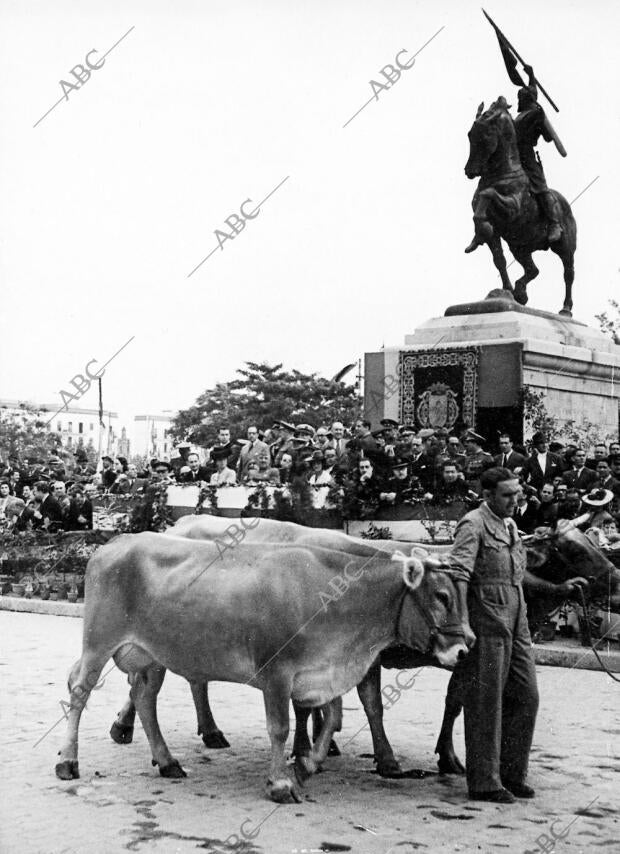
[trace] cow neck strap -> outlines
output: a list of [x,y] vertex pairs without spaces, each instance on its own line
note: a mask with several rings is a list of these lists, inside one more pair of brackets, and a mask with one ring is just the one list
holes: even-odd
[[[437,635],[464,637],[465,633],[463,626],[459,623],[438,624],[425,604],[417,598],[415,605],[419,611],[430,630],[427,648],[424,654],[430,654],[432,651],[433,642]],[[411,590],[406,586],[400,600],[396,623],[397,638],[399,641],[404,642],[400,634],[399,629],[404,605],[407,595],[413,595],[415,591]]]

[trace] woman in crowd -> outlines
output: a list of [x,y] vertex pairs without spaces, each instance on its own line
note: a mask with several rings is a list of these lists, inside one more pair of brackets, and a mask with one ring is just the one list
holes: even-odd
[[324,464],[324,454],[320,449],[313,452],[311,460],[311,472],[308,479],[308,483],[312,486],[318,487],[321,486],[331,486],[335,484],[329,472],[325,471]]
[[281,456],[279,468],[279,472],[280,482],[282,485],[290,483],[293,476],[293,458],[290,453],[284,452]]

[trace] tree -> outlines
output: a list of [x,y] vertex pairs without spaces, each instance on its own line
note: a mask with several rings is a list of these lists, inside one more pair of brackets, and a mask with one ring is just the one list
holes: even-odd
[[31,463],[37,461],[46,462],[50,454],[57,453],[62,450],[61,438],[49,429],[34,407],[21,403],[18,413],[4,406],[0,408],[0,457],[4,462],[13,461],[21,465],[26,458]]
[[603,312],[595,316],[599,323],[601,330],[612,337],[614,343],[620,345],[620,305],[615,299],[608,300],[612,310],[611,318],[607,312]]
[[546,434],[551,440],[567,442],[579,446],[591,447],[600,442],[609,443],[614,437],[612,433],[604,433],[600,426],[584,418],[579,424],[573,419],[568,419],[561,421],[555,416],[549,413],[546,407],[546,394],[525,385],[522,392],[525,430],[531,433],[540,431]]
[[308,423],[315,427],[338,420],[348,423],[360,416],[360,403],[355,387],[313,374],[305,374],[297,370],[285,371],[280,364],[272,366],[266,363],[245,362],[243,367],[237,370],[239,377],[229,382],[217,384],[200,395],[193,406],[179,412],[173,420],[171,435],[178,440],[182,439],[207,447],[215,442],[218,426],[224,425],[230,428],[234,438],[245,436],[248,427],[254,425],[263,429],[270,428],[275,420],[281,420],[294,423]]

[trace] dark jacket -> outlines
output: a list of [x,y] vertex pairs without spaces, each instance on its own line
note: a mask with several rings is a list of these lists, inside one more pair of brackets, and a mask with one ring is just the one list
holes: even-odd
[[[83,503],[79,506],[73,498],[70,503],[69,508],[65,522],[65,529],[69,531],[80,530],[88,530],[92,529],[92,524],[93,510],[92,505],[89,499],[85,499]],[[84,517],[87,522],[82,522],[78,521],[78,517]]]
[[117,474],[113,469],[101,470],[102,484],[106,490],[109,490],[116,480]]
[[494,457],[494,464],[498,467],[506,467],[507,468],[512,471],[516,468],[522,467],[526,461],[527,457],[513,450],[507,456],[507,461],[505,466],[503,462],[504,455],[502,453],[498,454]]
[[196,483],[200,481],[205,481],[208,483],[210,479],[210,471],[204,466],[199,466],[198,470],[195,472],[190,471],[188,472],[177,474],[177,482],[182,484],[187,483]]
[[523,507],[517,507],[513,517],[519,530],[526,534],[533,533],[538,524],[538,513],[540,505],[539,501],[533,501],[529,499]]
[[538,456],[535,451],[530,457],[525,460],[521,474],[525,482],[531,484],[535,489],[539,490],[545,482],[551,482],[555,477],[563,474],[564,469],[564,465],[561,458],[557,455],[551,452],[547,452],[545,471],[543,472],[538,461]]
[[598,483],[598,477],[596,472],[584,466],[580,471],[573,469],[563,474],[563,480],[569,488],[573,488],[577,489],[581,492],[585,492],[595,487]]
[[34,519],[34,527],[42,527],[46,519],[49,519],[48,529],[51,525],[53,530],[61,527],[64,520],[64,515],[60,503],[49,494],[48,494],[42,502],[39,508],[42,518],[40,519]]

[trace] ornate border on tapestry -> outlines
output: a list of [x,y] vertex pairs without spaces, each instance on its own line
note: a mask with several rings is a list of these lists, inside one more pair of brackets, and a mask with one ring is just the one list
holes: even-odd
[[[480,347],[452,347],[448,349],[435,349],[419,351],[400,351],[399,356],[399,409],[401,424],[415,424],[418,429],[422,427],[445,427],[450,430],[455,424],[459,427],[475,427],[476,421],[478,391],[477,386],[478,379],[477,375],[480,353]],[[444,380],[429,383],[420,390],[420,371],[428,376],[433,373],[451,375],[451,382],[445,381],[445,377],[435,377]],[[455,369],[460,375],[457,389],[455,385]],[[418,388],[416,388],[416,372],[418,372]]]

